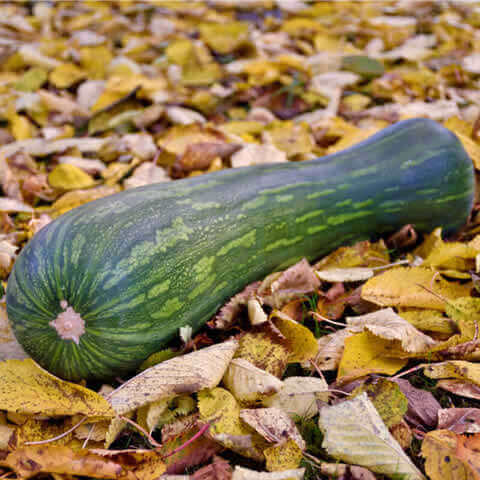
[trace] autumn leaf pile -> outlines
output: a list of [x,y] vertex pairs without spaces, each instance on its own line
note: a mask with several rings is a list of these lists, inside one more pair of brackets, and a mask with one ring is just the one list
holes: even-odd
[[[344,246],[311,266],[306,260],[246,287],[219,311],[206,328],[193,338],[188,328],[181,329],[179,341],[146,360],[137,376],[108,385],[77,385],[57,379],[28,359],[11,334],[3,297],[0,309],[0,478],[117,478],[121,479],[264,480],[333,478],[480,479],[480,235],[476,206],[469,225],[456,240],[445,241],[438,229],[421,238],[410,225],[386,240]],[[260,163],[303,161],[345,149],[400,119],[429,116],[457,134],[476,166],[480,169],[480,5],[473,2],[409,1],[314,3],[298,0],[179,2],[16,2],[0,4],[0,297],[18,252],[39,229],[61,214],[84,203],[129,188]]]

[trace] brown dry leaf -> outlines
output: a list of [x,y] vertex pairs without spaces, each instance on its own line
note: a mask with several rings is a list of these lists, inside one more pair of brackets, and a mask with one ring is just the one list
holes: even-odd
[[0,460],[0,465],[11,468],[18,476],[25,479],[33,477],[42,472],[60,474],[89,476],[93,478],[136,480],[153,480],[165,471],[165,466],[159,453],[149,450],[138,450],[134,453],[118,453],[106,450],[109,456],[103,456],[84,449],[74,451],[67,447],[59,446],[40,445],[23,447],[8,454],[4,459]]
[[299,432],[293,420],[282,410],[273,407],[269,408],[246,409],[240,410],[240,418],[262,436],[266,440],[271,443],[279,444],[283,443],[289,439],[293,440],[301,450],[305,450],[306,446],[305,442]]
[[[469,295],[471,288],[470,284],[461,284],[445,281],[436,271],[421,267],[396,267],[370,279],[362,287],[362,298],[381,306],[413,307],[426,308],[441,310],[445,310],[445,302],[433,294],[436,294],[447,300],[452,300],[456,298]],[[427,289],[434,291],[432,295]]]
[[318,400],[327,402],[329,396],[328,389],[328,385],[324,379],[313,377],[296,377],[292,376],[284,379],[282,387],[279,392],[274,395],[263,400],[263,405],[270,407],[275,407],[282,410],[292,417],[297,418],[310,418],[314,416],[318,413]]
[[428,433],[423,440],[421,454],[426,459],[425,466],[426,472],[432,480],[478,480],[480,476],[477,469],[480,458],[476,458],[477,468],[473,462],[470,463],[471,457],[480,456],[464,446],[463,437],[449,430],[436,430]]
[[460,380],[441,380],[437,383],[437,387],[448,391],[456,395],[474,399],[480,400],[480,387],[472,383]]
[[[198,414],[180,418],[162,427],[162,447],[160,451],[165,456],[166,472],[170,474],[178,473],[182,473],[195,466],[206,462],[222,448],[218,443],[214,441],[204,434],[187,444],[199,431],[202,425],[198,420]],[[180,450],[173,454],[176,449]],[[178,448],[184,446],[182,449]]]
[[192,393],[207,388],[213,388],[220,382],[238,346],[237,341],[231,340],[165,361],[144,371],[123,384],[111,393],[108,399],[114,410],[120,415],[146,404],[183,393]]
[[446,408],[438,410],[438,424],[437,428],[450,430],[458,434],[469,433],[480,433],[480,408]]
[[80,414],[88,416],[94,416],[113,417],[114,413],[109,404],[102,396],[93,391],[79,385],[64,381],[52,375],[40,367],[31,359],[24,360],[8,360],[0,363],[0,403],[3,410],[20,413],[33,414],[40,414],[50,416],[71,415]]
[[441,405],[429,391],[413,387],[408,380],[400,378],[392,379],[398,384],[402,392],[406,397],[408,401],[408,408],[405,417],[408,423],[415,427],[422,425],[431,428],[435,427],[437,423],[437,412],[441,409]]
[[228,389],[241,404],[254,404],[258,402],[262,402],[265,397],[269,397],[280,391],[283,385],[282,381],[273,375],[265,371],[258,368],[247,360],[240,358],[236,358],[231,361],[223,378],[223,382]]
[[212,463],[201,468],[194,473],[192,480],[231,480],[233,471],[230,465],[227,461],[220,457],[214,457],[214,458]]
[[329,477],[333,476],[335,478],[347,478],[353,480],[376,480],[377,477],[371,472],[367,469],[362,467],[357,466],[338,463],[330,463],[322,462],[320,469],[321,473]]
[[383,339],[392,341],[392,350],[402,350],[409,353],[422,353],[428,351],[437,343],[430,337],[422,333],[401,317],[394,312],[392,308],[386,308],[381,310],[360,316],[346,318],[348,327],[354,331],[361,331],[365,328],[375,335]]
[[189,172],[195,170],[208,168],[214,159],[218,157],[222,159],[228,158],[241,147],[236,144],[213,142],[204,142],[202,143],[195,143],[189,145],[179,160],[179,165],[182,171]]

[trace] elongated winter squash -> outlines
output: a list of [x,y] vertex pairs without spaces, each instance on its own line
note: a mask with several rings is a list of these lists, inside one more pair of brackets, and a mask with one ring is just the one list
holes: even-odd
[[441,225],[448,234],[464,224],[473,204],[474,179],[471,161],[454,135],[433,121],[415,119],[399,123],[347,150],[311,161],[232,169],[189,179],[130,190],[86,204],[67,213],[41,230],[24,249],[15,264],[7,286],[7,309],[16,336],[27,352],[49,371],[67,379],[104,379],[130,371],[175,335],[180,327],[190,325],[197,331],[223,303],[245,285],[279,268],[284,268],[305,256],[311,260],[343,244],[397,229],[407,223],[413,223],[421,231],[429,231]]

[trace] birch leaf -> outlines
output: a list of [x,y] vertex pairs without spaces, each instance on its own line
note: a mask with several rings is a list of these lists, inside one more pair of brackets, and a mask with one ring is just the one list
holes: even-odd
[[318,339],[318,351],[314,361],[317,367],[321,370],[334,370],[338,369],[344,350],[346,338],[351,337],[355,333],[346,328],[345,328],[324,336],[323,336]]
[[459,434],[466,433],[480,433],[480,408],[447,408],[438,410],[438,429],[447,429]]
[[304,468],[298,469],[286,470],[279,472],[274,472],[270,473],[264,472],[260,472],[242,467],[236,466],[233,473],[232,480],[303,480],[304,476],[305,470]]
[[95,392],[79,385],[64,381],[50,374],[37,365],[32,359],[24,360],[8,360],[0,363],[0,404],[3,410],[20,413],[53,416],[82,414],[89,416],[100,416],[113,417],[114,413],[105,399]]
[[427,377],[437,379],[458,379],[463,381],[467,381],[480,387],[480,364],[458,360],[453,360],[424,366],[424,373]]
[[292,319],[287,315],[275,309],[270,316],[274,324],[290,343],[290,348],[291,352],[288,361],[290,363],[299,362],[303,362],[308,360],[314,358],[318,350],[318,344],[312,332],[306,327]]
[[448,391],[457,395],[478,400],[480,400],[480,386],[476,385],[472,383],[461,380],[449,379],[441,380],[437,383],[437,387]]
[[261,401],[266,396],[270,396],[277,392],[281,389],[283,384],[281,380],[269,373],[258,368],[246,360],[238,358],[231,361],[223,379],[225,385],[240,403],[253,403]]
[[[456,298],[469,295],[471,286],[467,284],[463,285],[446,281],[433,270],[422,267],[399,267],[387,271],[368,280],[362,287],[362,298],[381,306],[415,307],[445,310],[445,302],[439,298],[452,300]],[[440,298],[431,293],[425,289],[429,289],[441,297]]]
[[273,407],[273,408],[244,409],[240,411],[240,418],[269,442],[279,444],[284,442],[289,439],[293,440],[301,450],[305,450],[306,446],[305,442],[299,432],[293,420],[282,410]]
[[422,331],[426,331],[453,335],[457,331],[455,323],[450,319],[446,317],[439,310],[423,309],[409,309],[404,311],[400,311],[399,315],[406,320],[416,328]]
[[357,268],[332,268],[324,270],[319,270],[315,272],[319,279],[328,282],[354,282],[367,280],[374,276],[374,270],[370,268],[355,267]]
[[418,353],[427,351],[437,343],[432,338],[419,331],[412,325],[397,314],[390,308],[386,308],[381,310],[360,316],[354,317],[347,317],[347,324],[355,330],[363,327],[375,335],[383,339],[393,341],[396,347],[410,353]]
[[389,476],[400,475],[409,480],[420,480],[425,478],[403,451],[401,447],[391,435],[382,420],[377,411],[365,393],[353,399],[345,401],[337,405],[324,407],[320,410],[319,425],[325,436],[322,447],[327,449],[328,453],[335,458],[350,463],[366,467],[376,473],[384,474]]
[[192,393],[207,388],[213,388],[219,383],[238,346],[237,341],[231,340],[165,361],[146,370],[121,385],[109,397],[109,401],[116,412],[120,415],[146,404],[181,393]]
[[[425,467],[427,475],[433,480],[478,480],[480,476],[474,469],[474,465],[467,463],[466,458],[462,458],[459,454],[459,447],[461,443],[461,436],[454,433],[448,430],[436,430],[431,432],[427,433],[422,443],[421,455],[426,458]],[[475,454],[480,457],[478,453]]]
[[318,412],[317,400],[327,401],[329,396],[328,391],[328,385],[324,379],[313,377],[289,377],[283,380],[283,385],[279,392],[272,396],[266,398],[263,402],[264,405],[270,407],[276,407],[282,410],[292,417],[309,418],[315,416]]
[[288,439],[286,442],[269,447],[264,450],[265,460],[266,458],[266,469],[270,471],[283,471],[297,468],[300,464],[303,458],[303,453],[296,442],[292,439]]
[[86,188],[93,186],[96,184],[95,180],[88,174],[74,165],[64,163],[56,166],[48,176],[48,182],[52,187],[64,190],[72,190]]
[[408,360],[397,358],[393,358],[389,356],[391,349],[391,342],[378,337],[367,331],[345,338],[345,346],[338,370],[338,378],[358,372],[362,372],[364,376],[369,373],[383,373],[391,375],[397,372],[407,364]]

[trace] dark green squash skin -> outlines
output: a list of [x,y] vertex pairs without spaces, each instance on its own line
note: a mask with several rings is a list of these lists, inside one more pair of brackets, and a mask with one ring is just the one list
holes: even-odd
[[[16,337],[28,353],[47,370],[65,379],[106,379],[132,371],[150,354],[160,349],[187,324],[198,330],[226,300],[246,285],[277,269],[285,268],[303,257],[312,260],[341,245],[397,229],[412,222],[419,231],[429,232],[440,225],[449,234],[464,225],[473,203],[474,179],[472,163],[455,135],[429,119],[413,119],[389,127],[362,143],[336,154],[310,161],[232,169],[166,184],[156,184],[127,191],[86,204],[63,215],[37,233],[20,254],[9,279],[7,290],[7,309]],[[65,300],[85,321],[86,329],[78,345],[71,340],[62,340],[50,323],[61,311],[60,300]]]

